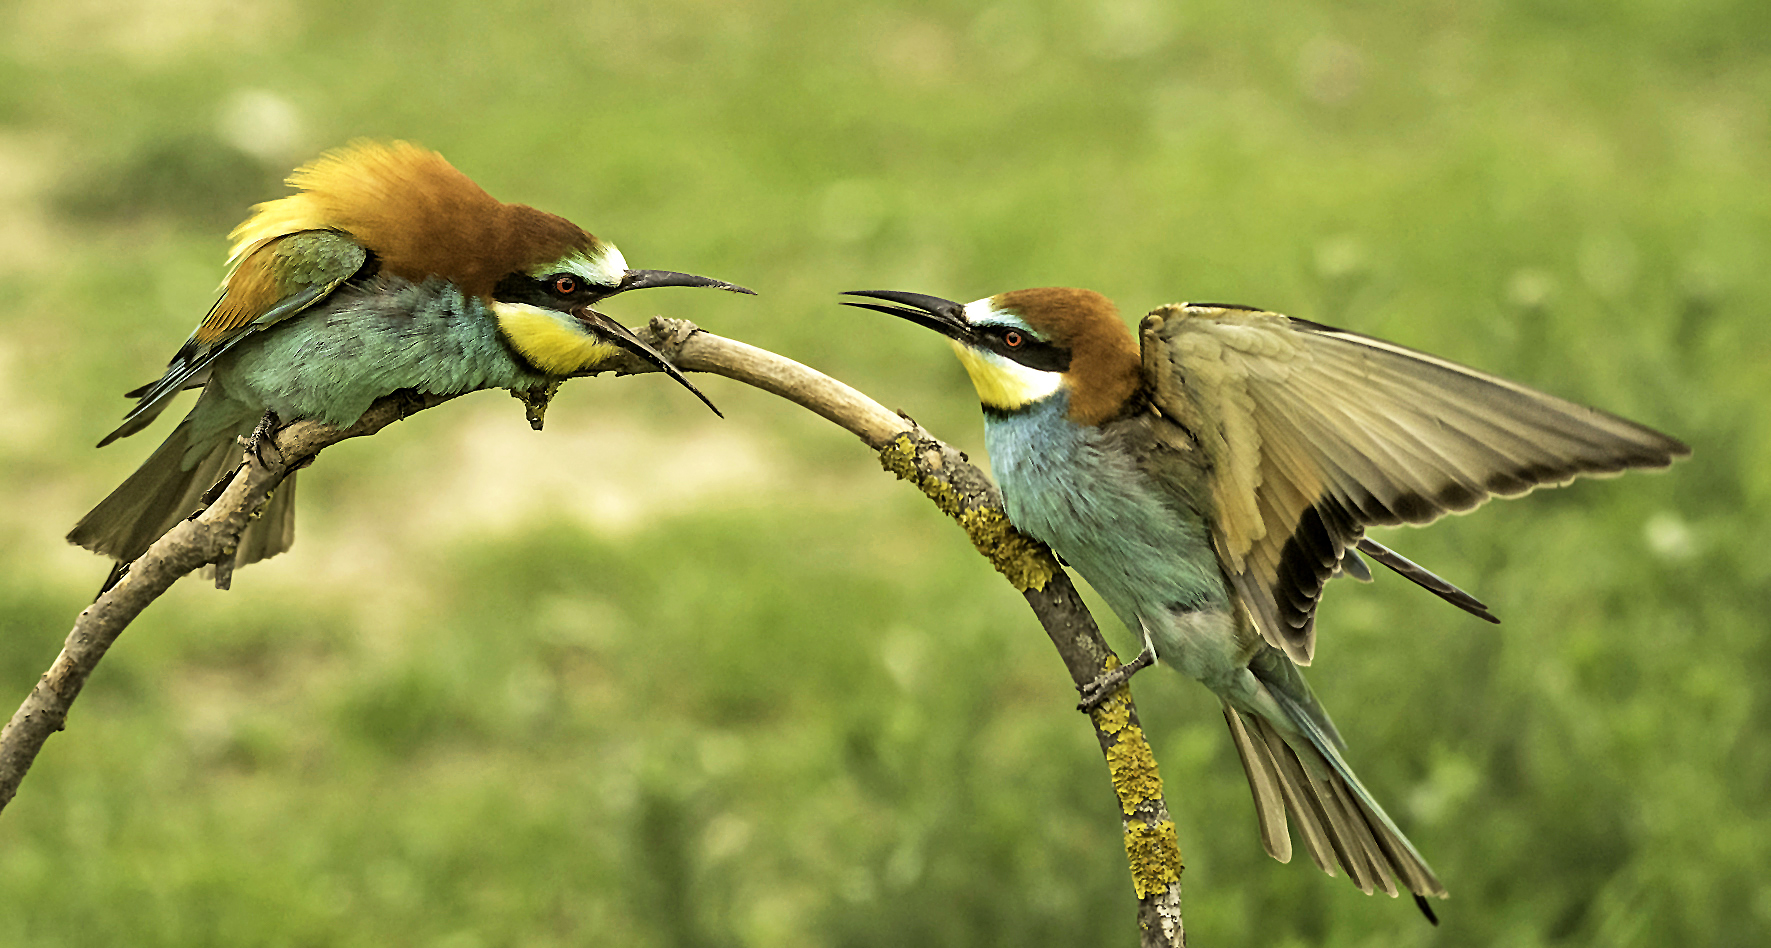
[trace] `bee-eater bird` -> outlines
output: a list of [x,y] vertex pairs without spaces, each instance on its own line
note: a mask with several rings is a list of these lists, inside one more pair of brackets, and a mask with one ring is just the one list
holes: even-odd
[[[1287,813],[1314,862],[1331,876],[1342,870],[1364,891],[1408,889],[1431,920],[1425,896],[1445,897],[1443,884],[1346,763],[1344,741],[1298,670],[1314,655],[1314,612],[1326,581],[1338,573],[1371,578],[1360,552],[1478,616],[1497,622],[1479,601],[1364,535],[1369,525],[1425,524],[1447,513],[1468,511],[1489,498],[1633,468],[1661,468],[1690,452],[1683,443],[1644,426],[1398,345],[1274,313],[1236,306],[1175,304],[1148,314],[1134,339],[1109,299],[1086,289],[1048,288],[1009,292],[965,304],[914,293],[866,291],[849,294],[896,304],[848,303],[910,320],[947,336],[981,397],[991,466],[1012,524],[1047,544],[1092,585],[1126,626],[1141,633],[1146,651],[1120,673],[1160,660],[1217,693],[1253,794],[1262,844],[1281,863],[1292,855]],[[1095,701],[1124,674],[1096,683]]]
[[[297,193],[261,204],[233,231],[228,273],[216,302],[158,379],[127,394],[140,400],[99,447],[146,428],[182,388],[203,388],[194,408],[147,461],[73,528],[69,541],[127,564],[200,506],[200,499],[267,411],[283,422],[312,418],[342,427],[355,423],[375,399],[403,390],[446,395],[496,387],[527,392],[595,369],[626,351],[650,361],[713,407],[670,363],[621,324],[591,308],[596,302],[630,290],[668,286],[711,287],[743,293],[752,291],[722,281],[670,271],[630,270],[619,250],[559,216],[494,199],[439,155],[410,144],[358,141],[299,168],[287,180]],[[237,566],[285,551],[293,540],[293,474],[240,539]]]

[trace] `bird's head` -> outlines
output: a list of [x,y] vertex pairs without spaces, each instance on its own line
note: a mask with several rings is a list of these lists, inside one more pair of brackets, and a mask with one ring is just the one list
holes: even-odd
[[655,365],[713,407],[710,401],[661,355],[619,323],[591,308],[601,300],[633,290],[665,286],[708,287],[749,294],[753,291],[723,281],[673,271],[629,269],[620,250],[565,219],[524,205],[499,202],[434,152],[406,143],[357,141],[296,170],[287,181],[298,193],[256,206],[253,215],[234,230],[230,263],[236,264],[267,240],[305,230],[334,230],[348,235],[370,252],[372,267],[416,282],[441,277],[488,306],[511,349],[541,373],[564,377],[592,372],[625,350]]
[[[488,304],[506,341],[526,362],[547,374],[564,377],[595,371],[625,350],[655,365],[691,391],[718,414],[718,409],[666,359],[622,324],[592,308],[598,302],[628,291],[658,287],[708,287],[749,294],[750,290],[715,279],[671,271],[629,269],[618,248],[575,228],[575,238],[563,244],[541,241],[530,244],[500,268],[513,267],[493,285]],[[553,217],[523,206],[510,206],[513,212],[544,218]],[[535,262],[523,265],[523,256]]]
[[963,304],[927,295],[892,291],[857,291],[845,294],[882,300],[895,305],[844,301],[849,305],[898,316],[946,335],[972,380],[983,406],[991,412],[1013,413],[1064,392],[1069,396],[1069,417],[1080,424],[1099,424],[1120,414],[1142,383],[1139,349],[1111,301],[1094,291],[1068,288],[1042,288],[1013,291]]

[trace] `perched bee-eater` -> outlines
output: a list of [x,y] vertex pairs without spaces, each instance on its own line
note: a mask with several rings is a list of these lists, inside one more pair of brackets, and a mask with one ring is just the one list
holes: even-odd
[[[706,402],[706,398],[667,361],[622,325],[590,308],[602,299],[631,290],[667,286],[713,287],[747,294],[751,291],[722,281],[670,271],[630,270],[619,250],[561,217],[494,199],[439,155],[407,143],[355,142],[296,170],[288,180],[297,193],[261,204],[233,231],[228,273],[218,299],[159,379],[127,394],[140,400],[99,447],[146,428],[182,388],[203,388],[194,408],[144,464],[75,526],[68,540],[127,564],[200,505],[200,499],[268,410],[283,422],[309,418],[348,427],[378,398],[403,390],[447,395],[489,388],[531,391],[592,370],[625,351],[651,361]],[[293,475],[242,537],[235,563],[241,565],[283,552],[293,540]]]
[[[1288,812],[1314,862],[1331,875],[1343,870],[1363,891],[1409,889],[1430,919],[1424,896],[1445,897],[1445,887],[1344,760],[1345,743],[1299,671],[1314,655],[1314,612],[1326,581],[1338,573],[1371,578],[1360,552],[1478,616],[1497,622],[1479,601],[1364,535],[1368,525],[1423,524],[1500,496],[1634,468],[1661,468],[1690,452],[1683,443],[1644,426],[1416,351],[1351,332],[1245,307],[1178,304],[1159,308],[1140,322],[1138,345],[1108,298],[1085,289],[1049,288],[1012,291],[966,304],[909,292],[856,292],[894,305],[849,303],[908,319],[947,336],[980,394],[991,462],[1011,523],[1047,544],[1094,587],[1126,626],[1142,634],[1146,652],[1119,673],[1160,660],[1216,692],[1252,791],[1263,846],[1282,863],[1292,856]],[[1110,673],[1089,699],[1124,678]]]

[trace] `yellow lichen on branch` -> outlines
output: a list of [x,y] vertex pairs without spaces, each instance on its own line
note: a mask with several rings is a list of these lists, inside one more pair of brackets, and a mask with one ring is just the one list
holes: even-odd
[[1114,789],[1124,813],[1129,816],[1160,800],[1162,791],[1160,775],[1153,753],[1140,726],[1131,723],[1126,688],[1123,684],[1119,689],[1091,713],[1098,730],[1112,737],[1114,742],[1105,752]]
[[1165,892],[1179,880],[1179,870],[1182,863],[1173,821],[1164,820],[1154,825],[1135,820],[1127,825],[1125,835],[1126,850],[1136,893],[1140,899]]
[[1116,794],[1119,798],[1123,812],[1131,816],[1140,805],[1148,804],[1161,796],[1161,782],[1154,757],[1141,728],[1133,726],[1122,729],[1117,735],[1118,741],[1106,754]]
[[1020,591],[1045,588],[1058,566],[1047,548],[1016,530],[1002,511],[991,507],[968,507],[961,492],[948,480],[935,473],[924,473],[918,463],[918,448],[911,435],[904,432],[879,451],[882,466],[900,478],[914,483],[948,516],[960,524],[979,552]]
[[[1132,723],[1128,688],[1123,684],[1091,713],[1098,731],[1113,738],[1111,745],[1104,748],[1112,784],[1124,815],[1124,839],[1135,888],[1140,898],[1166,891],[1169,885],[1178,882],[1183,863],[1174,826],[1167,818],[1153,822],[1140,816],[1162,809],[1162,785],[1156,761],[1142,728]],[[1116,666],[1118,661],[1109,661],[1109,666]]]

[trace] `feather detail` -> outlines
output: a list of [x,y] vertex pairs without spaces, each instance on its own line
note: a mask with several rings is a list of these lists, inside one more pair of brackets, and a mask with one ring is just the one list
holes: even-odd
[[[1323,587],[1370,525],[1425,524],[1445,514],[1470,510],[1492,496],[1516,496],[1538,486],[1564,484],[1578,476],[1604,476],[1635,468],[1661,468],[1690,453],[1685,444],[1651,429],[1439,358],[1365,336],[1261,311],[1178,304],[1154,310],[1140,325],[1145,385],[1160,412],[1190,430],[1209,462],[1214,538],[1220,562],[1264,638],[1301,665],[1314,657],[1314,611]],[[1465,608],[1431,573],[1398,571]]]
[[1257,741],[1243,722],[1243,718],[1225,701],[1223,710],[1236,750],[1244,768],[1254,800],[1262,844],[1268,854],[1282,863],[1288,863],[1292,856],[1292,847],[1285,814],[1285,800],[1277,772],[1277,767],[1264,740]]
[[[1419,896],[1446,897],[1446,890],[1428,865],[1352,773],[1337,750],[1311,732],[1316,729],[1275,693],[1290,720],[1279,726],[1262,715],[1238,710],[1226,701],[1223,705],[1225,717],[1250,781],[1264,844],[1273,857],[1288,862],[1290,851],[1286,816],[1290,816],[1315,864],[1332,877],[1343,872],[1366,894],[1381,891],[1395,898],[1403,887]],[[1274,783],[1283,806],[1276,805]]]
[[99,442],[100,447],[144,429],[163,411],[173,394],[204,379],[214,361],[252,333],[269,328],[314,306],[364,269],[368,256],[366,250],[346,236],[329,230],[292,233],[263,242],[232,270],[223,286],[222,294],[190,338],[175,354],[161,378],[130,393],[139,400],[120,426]]
[[231,233],[230,267],[237,267],[258,246],[277,237],[305,230],[332,229],[348,234],[374,251],[383,269],[417,283],[429,276],[442,276],[472,296],[489,297],[499,278],[577,254],[594,259],[604,244],[565,219],[526,206],[499,202],[436,153],[400,140],[388,143],[360,140],[327,153],[296,170],[286,181],[298,193],[257,205],[252,215]]

